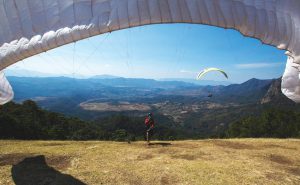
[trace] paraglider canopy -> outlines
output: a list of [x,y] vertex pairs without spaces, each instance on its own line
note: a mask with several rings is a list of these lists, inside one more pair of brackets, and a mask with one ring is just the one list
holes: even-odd
[[198,74],[197,79],[199,80],[205,76],[208,72],[211,72],[216,71],[222,73],[228,80],[228,76],[225,71],[222,70],[217,68],[207,68],[203,70]]
[[[143,25],[163,23],[184,23],[203,24],[234,29],[246,36],[256,38],[265,43],[287,51],[288,59],[285,72],[282,79],[282,92],[288,97],[296,102],[300,102],[300,81],[299,77],[300,69],[300,0],[2,0],[0,3],[0,71],[13,64],[24,59],[61,46],[70,43],[90,37],[113,31]],[[13,94],[10,86],[5,77],[0,79],[0,88],[5,88],[1,91],[6,93],[4,94],[9,96],[0,97],[0,104],[4,104],[11,99]]]

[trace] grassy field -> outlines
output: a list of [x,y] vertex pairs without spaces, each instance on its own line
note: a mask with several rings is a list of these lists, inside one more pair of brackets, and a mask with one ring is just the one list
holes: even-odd
[[147,185],[168,184],[172,185],[179,184],[226,184],[230,185],[239,184],[300,184],[300,140],[288,139],[289,140],[269,139],[232,139],[228,140],[207,140],[191,141],[153,142],[153,145],[148,146],[143,142],[124,143],[110,142],[79,142],[37,141],[0,141],[0,184],[7,185],[11,184],[24,185],[46,184],[71,185],[91,185],[110,184],[114,185],[137,184]]

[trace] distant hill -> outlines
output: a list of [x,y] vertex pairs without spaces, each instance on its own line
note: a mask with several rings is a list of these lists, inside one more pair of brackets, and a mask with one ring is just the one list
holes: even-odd
[[[77,79],[66,77],[46,77],[42,78],[34,77],[18,77],[10,76],[8,77],[16,93],[16,99],[19,100],[25,98],[32,98],[38,96],[43,96],[58,97],[68,95],[71,93],[79,94],[88,91],[88,92],[106,89],[111,90],[111,88],[116,88],[121,91],[127,88],[135,88],[135,90],[142,89],[150,91],[154,89],[170,91],[170,94],[179,94],[184,91],[191,92],[197,91],[200,96],[202,91],[206,93],[210,92],[219,96],[228,98],[228,96],[233,97],[242,97],[254,96],[253,100],[257,100],[257,96],[266,93],[273,80],[267,80],[251,79],[241,84],[234,84],[226,86],[215,85],[215,86],[210,85],[202,86],[187,82],[179,81],[161,81],[150,79],[129,78],[125,78],[107,75],[101,75],[86,79]],[[186,95],[190,93],[182,93]],[[196,95],[198,93],[192,93]]]
[[230,94],[236,94],[243,95],[247,95],[262,89],[264,90],[269,87],[272,82],[272,80],[261,80],[253,78],[243,83],[239,84],[234,84],[226,86],[223,90],[223,92]]
[[[60,103],[64,99],[72,99],[76,106],[83,102],[93,99],[120,100],[143,102],[150,98],[160,99],[163,97],[167,99],[177,96],[177,98],[186,97],[181,99],[187,101],[192,98],[196,101],[201,101],[206,99],[209,94],[213,96],[210,100],[216,101],[220,103],[224,102],[231,103],[254,103],[260,101],[267,92],[273,80],[267,80],[251,79],[241,84],[234,84],[226,86],[202,86],[191,83],[179,81],[159,81],[151,79],[124,78],[106,75],[102,75],[87,79],[77,79],[65,77],[47,77],[43,78],[31,77],[15,77],[9,76],[8,78],[11,83],[15,93],[15,101],[21,101],[29,99],[35,100],[39,102],[43,102],[42,107],[43,105],[46,109],[48,104],[54,105],[53,104],[57,98]],[[48,99],[52,100],[47,102]]]
[[86,76],[78,74],[62,74],[58,75],[58,74],[45,73],[31,70],[24,69],[20,69],[16,68],[18,69],[5,69],[4,72],[7,77],[9,76],[12,77],[34,77],[38,78],[51,77],[56,77],[60,76],[64,77],[75,78],[82,79],[87,78]]
[[10,76],[23,77],[52,77],[53,75],[46,73],[45,73],[34,71],[22,69],[5,69],[5,71],[4,71],[6,76]]
[[147,88],[152,89],[159,88],[166,89],[170,88],[183,87],[188,87],[195,86],[195,84],[185,82],[177,81],[159,81],[151,79],[135,78],[127,78],[117,77],[115,78],[91,78],[86,80],[88,83],[88,81],[92,81],[99,80],[96,82],[99,82],[104,85],[116,87],[128,87]]
[[229,81],[222,81],[206,80],[200,80],[184,78],[162,78],[164,79],[159,79],[159,81],[178,81],[192,83],[197,85],[206,86],[210,85],[211,86],[228,85],[233,84]]
[[239,84],[235,84],[229,85],[223,88],[219,93],[220,99],[222,99],[228,101],[241,102],[248,103],[255,102],[261,99],[265,94],[268,90],[272,82],[272,80],[261,80],[253,78],[243,83]]
[[119,78],[121,77],[111,75],[107,75],[105,74],[103,75],[98,75],[90,77],[90,79],[110,79]]
[[[237,105],[245,103],[249,104],[258,103],[267,91],[272,81],[273,80],[263,80],[253,79],[241,84],[235,84],[227,86],[202,86],[191,83],[176,81],[159,81],[151,79],[123,78],[105,75],[87,79],[77,79],[65,77],[49,77],[45,78],[25,77],[8,77],[12,85],[15,92],[15,101],[20,102],[29,99],[36,101],[41,106],[46,109],[80,117],[86,119],[95,119],[100,116],[110,115],[121,111],[127,114],[145,114],[145,110],[150,110],[155,112],[162,113],[170,117],[177,122],[182,122],[189,117],[206,109],[203,108],[215,109],[216,108],[227,108],[233,105]],[[135,106],[147,107],[147,109],[140,109],[132,107]],[[128,107],[128,112],[122,108]],[[131,104],[134,106],[129,106],[125,104]],[[118,106],[123,107],[117,110]]]
[[15,94],[15,101],[22,101],[28,99],[33,99],[43,97],[51,98],[72,97],[76,96],[81,101],[85,101],[90,99],[99,98],[115,98],[130,97],[134,98],[141,97],[146,97],[149,95],[157,94],[165,90],[170,91],[180,88],[199,88],[194,84],[184,82],[172,81],[164,82],[166,81],[158,81],[150,79],[119,78],[100,78],[78,79],[71,78],[65,77],[47,77],[43,78],[31,77],[17,77],[9,76],[8,78],[14,90]]
[[143,118],[149,112],[153,112],[156,117],[156,121],[161,124],[174,125],[182,127],[187,131],[193,130],[194,134],[200,137],[208,137],[217,135],[224,132],[228,126],[230,124],[248,116],[256,116],[266,109],[271,108],[275,108],[295,111],[300,110],[300,106],[292,102],[281,93],[280,86],[280,79],[274,80],[266,80],[252,79],[240,84],[233,84],[226,86],[219,85],[215,86],[202,86],[191,83],[176,81],[159,81],[151,79],[143,79],[103,76],[99,78],[78,79],[63,77],[49,77],[45,78],[27,77],[8,77],[12,85],[15,92],[15,101],[20,102],[29,99],[34,100],[38,105],[44,109],[65,114],[69,116],[75,116],[88,121],[111,122],[106,120],[111,116],[120,115]]

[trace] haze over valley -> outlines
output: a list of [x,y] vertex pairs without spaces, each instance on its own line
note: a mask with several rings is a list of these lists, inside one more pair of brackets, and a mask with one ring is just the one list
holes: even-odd
[[38,103],[42,108],[91,121],[100,120],[113,115],[124,115],[136,117],[143,117],[149,112],[153,112],[161,124],[169,124],[183,127],[188,130],[196,131],[200,135],[204,137],[213,135],[226,129],[229,124],[246,116],[253,115],[257,115],[266,107],[270,106],[274,103],[279,107],[299,107],[281,94],[279,79],[267,80],[251,79],[241,84],[221,85],[216,85],[212,86],[180,81],[160,81],[151,79],[123,78],[114,76],[102,75],[86,79],[80,79],[64,77],[8,77],[15,91],[15,102],[21,102],[30,99]]

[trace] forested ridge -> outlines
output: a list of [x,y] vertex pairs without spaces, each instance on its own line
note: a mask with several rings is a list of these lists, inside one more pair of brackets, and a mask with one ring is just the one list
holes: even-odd
[[[20,104],[11,102],[0,107],[0,139],[13,139],[36,140],[107,140],[124,141],[144,140],[144,117],[130,117],[122,114],[118,114],[98,119],[94,121],[84,121],[74,117],[68,117],[62,114],[48,111],[42,109],[33,101],[28,100]],[[153,139],[166,140],[191,139],[196,139],[212,137],[226,138],[237,137],[253,137],[276,138],[292,138],[300,137],[300,113],[296,111],[272,108],[266,108],[261,114],[254,116],[248,116],[231,123],[226,128],[217,131],[214,135],[208,136],[204,136],[194,131],[183,126],[173,124],[172,121],[161,115],[156,115],[155,119],[159,120],[156,124]]]
[[260,137],[269,138],[289,138],[294,137],[292,138],[300,137],[300,113],[295,111],[287,110],[272,108],[268,108],[262,112],[259,116],[252,116],[246,117],[238,121],[234,122],[230,124],[228,130],[226,131],[227,137],[236,137],[243,138],[252,137],[256,138]]
[[[61,114],[48,111],[41,109],[34,101],[28,100],[20,104],[18,104],[11,102],[0,107],[0,139],[14,139],[35,140],[39,139],[46,140],[115,140],[119,141],[128,140],[144,139],[144,117],[130,117],[122,115],[116,115],[103,118],[90,122],[81,120],[75,117],[68,117]],[[184,131],[178,131],[172,127],[168,120],[163,120],[164,124],[157,123],[154,138],[164,140],[169,139],[173,139],[173,136],[178,136],[184,133]],[[181,138],[184,138],[184,135],[179,137]]]

